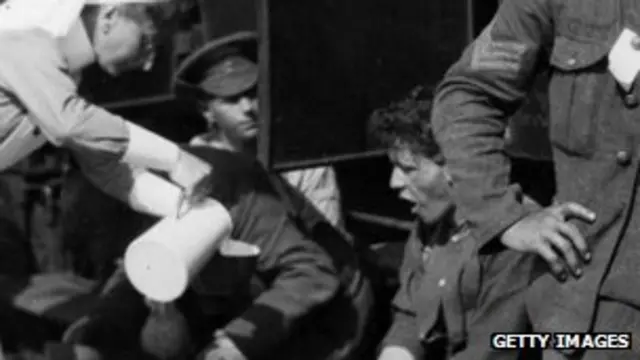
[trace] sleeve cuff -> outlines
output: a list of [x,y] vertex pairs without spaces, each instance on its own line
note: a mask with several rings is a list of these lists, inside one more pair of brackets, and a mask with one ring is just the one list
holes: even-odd
[[129,134],[129,142],[126,150],[122,158],[123,162],[139,167],[152,169],[160,171],[169,172],[173,169],[179,158],[181,150],[178,145],[142,127],[127,121],[126,124]]
[[495,220],[484,225],[472,227],[471,231],[472,235],[478,242],[481,249],[496,239],[511,226],[523,218],[532,213],[539,211],[542,207],[534,201],[526,201],[523,203],[515,202],[504,208],[504,210],[497,211],[493,210],[489,211],[494,215]]

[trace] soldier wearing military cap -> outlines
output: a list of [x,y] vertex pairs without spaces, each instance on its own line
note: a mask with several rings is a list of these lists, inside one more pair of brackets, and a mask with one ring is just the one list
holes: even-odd
[[209,42],[189,56],[181,63],[174,75],[173,85],[177,95],[189,99],[208,101],[214,98],[226,98],[232,96],[236,96],[256,87],[258,79],[258,68],[257,64],[258,58],[258,41],[256,33],[247,31],[235,33]]
[[[354,359],[367,350],[374,302],[371,285],[346,234],[330,224],[312,203],[277,174],[267,173],[245,146],[254,141],[257,134],[255,89],[258,77],[256,62],[256,36],[252,33],[239,33],[208,44],[186,60],[177,72],[176,90],[179,95],[198,101],[203,110],[217,113],[214,126],[221,126],[224,137],[214,133],[214,138],[205,144],[186,147],[193,153],[210,162],[218,177],[213,178],[211,197],[222,202],[231,214],[233,222],[232,238],[258,246],[257,266],[239,275],[235,266],[218,265],[219,258],[212,258],[191,284],[189,293],[175,303],[187,319],[195,347],[205,360],[281,359],[338,360]],[[79,326],[73,341],[97,349],[104,358],[122,358],[124,352],[141,353],[138,335],[154,317],[144,305],[141,295],[136,293],[127,281],[120,281],[89,315],[87,324]],[[252,282],[256,283],[249,299],[243,291],[225,291],[218,280],[222,276],[238,280],[240,290]],[[177,328],[178,321],[172,321],[173,326],[154,327],[160,333]],[[163,346],[170,342],[158,340]],[[144,347],[145,352],[157,352]]]
[[[174,215],[184,200],[194,200],[201,195],[199,189],[210,172],[208,165],[180,149],[176,144],[87,102],[77,94],[78,80],[83,69],[95,62],[110,75],[122,75],[131,70],[148,69],[153,65],[154,54],[160,31],[171,18],[171,2],[159,0],[71,0],[47,1],[9,0],[0,6],[0,43],[3,50],[0,54],[0,169],[8,168],[48,142],[71,150],[85,175],[107,193],[126,202],[136,210],[159,216]],[[146,170],[152,169],[167,173],[172,183]]]
[[[640,129],[638,125],[640,88],[638,84],[640,41],[640,1],[558,0],[503,0],[494,18],[449,70],[436,93],[432,121],[436,140],[440,143],[456,188],[458,208],[469,223],[480,251],[486,253],[504,246],[518,251],[535,253],[549,271],[533,283],[527,297],[527,307],[535,330],[541,332],[630,332],[633,339],[601,350],[586,346],[560,346],[546,351],[544,359],[639,359],[640,355],[640,289],[637,285],[640,254],[640,200],[638,188]],[[509,183],[509,160],[505,154],[503,134],[509,117],[516,111],[531,88],[540,70],[549,70],[550,137],[552,141],[557,187],[554,205],[546,208],[524,204],[521,189]]]
[[184,60],[175,72],[173,85],[176,95],[181,98],[195,102],[207,121],[210,131],[199,139],[205,143],[209,140],[217,140],[216,144],[238,151],[253,150],[258,132],[258,112],[257,87],[258,77],[257,54],[257,35],[252,32],[240,32],[212,41],[206,44]]
[[[99,356],[78,359],[142,359],[144,354],[162,354],[161,358],[193,358],[188,355],[200,354],[198,359],[215,360],[302,360],[337,360],[358,359],[371,350],[375,312],[372,288],[359,256],[341,232],[330,225],[323,217],[301,194],[290,187],[279,176],[267,172],[256,159],[241,153],[205,146],[192,146],[185,149],[210,163],[220,177],[213,177],[210,196],[219,201],[229,210],[233,225],[230,237],[259,249],[254,261],[245,262],[242,255],[215,254],[194,277],[187,292],[170,307],[146,306],[143,298],[126,279],[114,277],[105,295],[93,307],[86,317],[75,324],[68,330],[67,343],[82,344],[84,350],[93,349]],[[145,229],[135,229],[138,234]],[[186,357],[172,357],[178,354]]]
[[[255,157],[256,147],[256,140],[260,130],[258,112],[257,86],[259,74],[258,63],[258,41],[257,34],[253,32],[239,32],[209,42],[182,62],[174,76],[174,88],[178,96],[195,102],[206,120],[209,128],[208,132],[193,139],[192,145],[205,145],[243,152]],[[343,226],[340,192],[334,169],[329,166],[316,167],[280,173],[292,186],[300,191],[322,212],[332,225]]]

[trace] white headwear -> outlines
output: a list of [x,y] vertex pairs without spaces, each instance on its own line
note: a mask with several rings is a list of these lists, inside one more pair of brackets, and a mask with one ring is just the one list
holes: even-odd
[[0,7],[0,31],[25,29],[37,27],[42,28],[58,37],[66,35],[74,24],[78,21],[81,11],[85,4],[107,5],[111,4],[114,5],[128,3],[135,3],[148,4],[166,2],[171,0],[6,0]]
[[170,2],[172,0],[86,0],[86,4],[122,4],[129,3],[150,4],[166,2]]
[[0,6],[0,31],[7,30],[17,30],[37,27],[45,29],[57,37],[65,35],[78,19],[82,9],[85,4],[85,0],[8,0]]

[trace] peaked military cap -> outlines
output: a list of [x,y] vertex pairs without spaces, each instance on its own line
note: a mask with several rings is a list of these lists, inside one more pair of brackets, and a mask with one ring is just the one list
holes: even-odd
[[173,90],[177,96],[194,100],[215,97],[228,97],[243,93],[256,85],[258,80],[258,72],[257,57],[258,47],[257,34],[253,32],[238,32],[233,34],[213,40],[191,54],[181,63],[174,74],[173,83]]

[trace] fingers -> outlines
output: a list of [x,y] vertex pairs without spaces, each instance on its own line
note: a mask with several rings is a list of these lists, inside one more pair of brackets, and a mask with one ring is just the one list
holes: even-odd
[[591,222],[595,221],[595,214],[590,210],[576,203],[564,203],[533,214],[519,221],[502,234],[502,243],[516,251],[531,251],[536,253],[548,263],[551,271],[557,276],[560,281],[565,281],[569,274],[578,277],[582,276],[584,263],[590,261],[591,257],[587,242],[578,229],[573,224],[566,222],[570,218],[576,218]]
[[[554,217],[550,217],[545,220],[544,228],[540,232],[541,238],[538,246],[542,248],[538,252],[542,255],[543,251],[546,255],[544,257],[549,263],[552,270],[561,280],[566,276],[558,272],[561,268],[563,272],[569,271],[576,277],[581,277],[584,263],[590,261],[590,255],[587,243],[583,236],[574,225],[558,219]],[[551,256],[547,249],[548,246],[557,256]]]
[[146,298],[145,299],[145,303],[148,307],[152,313],[158,314],[161,315],[165,314],[168,306],[168,304],[159,302]]
[[169,174],[171,181],[185,189],[191,189],[196,188],[201,181],[206,178],[210,178],[212,171],[211,166],[206,162],[187,152],[181,152],[180,157],[174,168]]
[[576,250],[569,240],[557,232],[553,231],[548,231],[544,233],[545,242],[542,242],[546,245],[551,245],[552,249],[558,255],[553,259],[552,269],[562,268],[562,274],[557,274],[563,282],[566,278],[566,271],[570,271],[576,277],[582,276],[582,263]]
[[550,211],[553,217],[547,218],[546,231],[542,232],[545,239],[557,253],[559,259],[553,259],[555,262],[551,267],[554,272],[562,265],[564,269],[567,266],[574,276],[578,277],[582,275],[582,266],[583,262],[589,262],[591,257],[587,242],[575,226],[566,220],[573,218],[592,223],[596,217],[594,212],[579,204],[572,202],[568,202],[552,207]]
[[193,203],[197,203],[202,201],[208,196],[211,191],[212,187],[212,183],[210,175],[205,176],[196,183],[191,190],[190,197]]
[[74,344],[73,347],[74,359],[91,360],[102,360],[103,358],[97,350],[91,347],[84,345]]
[[561,281],[565,281],[567,277],[564,264],[552,247],[551,244],[545,241],[540,241],[536,249],[538,253],[548,264],[553,274]]
[[190,208],[190,200],[189,202],[190,196],[187,190],[183,190],[180,196],[178,204],[176,210],[176,218],[179,219],[183,217],[188,211]]
[[200,202],[209,195],[212,185],[211,177],[213,172],[211,166],[206,162],[187,152],[181,152],[179,160],[175,168],[170,174],[170,178],[174,183],[182,188],[182,192],[176,213],[176,217],[180,218],[186,214],[193,205]]
[[586,262],[590,262],[590,253],[589,248],[586,241],[575,226],[573,224],[565,222],[557,222],[556,227],[557,231],[571,242],[571,243],[577,250],[582,260]]
[[568,202],[557,206],[552,209],[552,213],[553,212],[562,218],[562,220],[577,219],[585,221],[591,223],[596,220],[596,214],[592,211],[581,205],[573,202]]
[[211,182],[206,178],[204,178],[193,187],[183,189],[178,204],[176,217],[179,219],[183,217],[193,206],[203,202],[206,197],[210,194],[211,190]]

